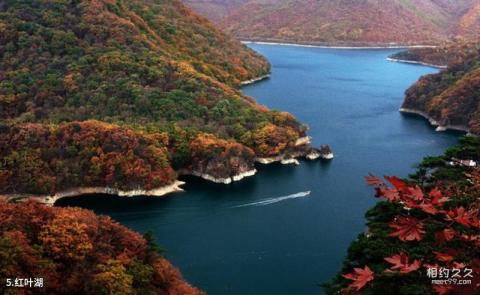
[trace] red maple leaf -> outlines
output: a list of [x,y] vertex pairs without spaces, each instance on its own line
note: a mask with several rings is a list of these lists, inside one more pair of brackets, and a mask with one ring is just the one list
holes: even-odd
[[384,176],[385,179],[389,182],[399,191],[403,191],[408,187],[405,182],[398,178],[399,177],[393,176]]
[[384,185],[384,182],[379,178],[371,174],[369,174],[369,175],[365,177],[365,179],[368,185],[373,186],[380,186]]
[[432,205],[434,204],[428,203],[423,203],[419,205],[418,204],[418,209],[419,208],[423,211],[428,214],[434,215],[438,213],[439,211]]
[[435,234],[435,238],[437,243],[442,244],[447,243],[445,242],[450,241],[456,236],[457,232],[454,230],[450,228],[447,228],[443,230],[438,232]]
[[450,198],[446,196],[444,196],[443,192],[438,189],[439,188],[434,188],[431,192],[430,190],[429,196],[431,199],[432,204],[436,206],[443,206],[444,203],[450,200]]
[[409,257],[403,252],[400,253],[392,256],[384,258],[385,260],[393,265],[390,269],[390,271],[392,271],[396,270],[401,272],[402,273],[409,273],[411,272],[419,269],[421,265],[421,261],[419,260],[414,260],[413,263],[409,264]]
[[445,240],[449,241],[453,239],[455,237],[456,233],[456,231],[450,228],[447,228],[443,230],[443,233]]
[[462,234],[460,237],[463,241],[472,242],[478,247],[480,248],[480,235],[470,235]]
[[348,274],[342,275],[342,276],[347,279],[355,281],[349,285],[351,288],[355,288],[358,291],[363,288],[366,284],[374,279],[374,272],[367,266],[366,265],[363,269],[361,268],[354,268],[354,272]]
[[418,207],[417,203],[414,201],[410,199],[402,199],[404,200],[400,203],[403,203],[405,207],[410,208],[414,208]]
[[443,197],[443,194],[441,190],[437,188],[432,189],[429,193],[429,196],[433,199],[438,199]]
[[403,241],[412,241],[414,240],[421,241],[425,232],[423,229],[423,224],[417,219],[413,217],[406,217],[400,216],[393,219],[395,220],[388,225],[392,228],[396,230],[388,235],[392,237],[397,237]]
[[471,216],[470,221],[470,225],[476,228],[479,228],[480,230],[480,221],[478,217],[478,211],[476,215],[472,210],[470,214]]
[[387,200],[391,202],[399,201],[400,200],[400,196],[399,192],[395,189],[391,188],[377,188],[377,196],[379,196],[383,197]]
[[451,285],[435,285],[431,287],[438,293],[436,294],[443,295],[450,294],[454,289],[455,288]]
[[453,261],[454,259],[454,257],[452,255],[445,253],[434,251],[433,252],[438,260],[445,262]]
[[450,221],[454,221],[465,226],[466,227],[470,227],[470,222],[473,217],[473,216],[471,211],[466,211],[464,207],[460,207],[449,211],[447,213],[446,219]]
[[424,196],[422,189],[418,186],[414,186],[416,187],[409,187],[407,188],[408,194],[408,196],[417,201],[419,201],[423,200]]

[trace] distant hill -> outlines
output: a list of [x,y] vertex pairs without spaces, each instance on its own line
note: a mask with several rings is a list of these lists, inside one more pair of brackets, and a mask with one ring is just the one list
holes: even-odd
[[456,33],[459,35],[477,39],[480,38],[480,3],[476,3],[478,4],[473,5],[467,9],[465,13],[461,15],[458,25]]
[[[227,31],[242,39],[271,41],[306,42],[314,42],[334,44],[384,44],[388,43],[415,44],[436,43],[440,41],[460,34],[466,36],[478,35],[479,9],[477,1],[473,0],[450,1],[446,0],[367,0],[350,1],[346,0],[251,0],[236,7],[221,5],[223,1],[193,0],[186,0],[190,5],[219,23]],[[220,21],[219,14],[224,14]],[[200,9],[200,1],[204,4]]]
[[[445,48],[444,54],[453,56],[452,61],[447,69],[437,74],[429,75],[422,77],[417,83],[407,90],[405,100],[402,106],[403,112],[411,112],[420,114],[430,119],[432,123],[443,127],[466,130],[475,134],[480,134],[480,44],[475,45],[471,44],[463,48],[457,44]],[[429,54],[423,51],[419,55],[414,51],[410,53],[422,60],[425,58],[437,57],[439,54],[432,49],[433,53]]]
[[456,39],[456,40],[443,43],[434,48],[430,47],[426,48],[414,48],[396,53],[389,57],[394,60],[401,61],[406,61],[422,63],[440,67],[446,67],[449,65],[453,65],[464,62],[464,61],[477,55],[477,42],[465,39]]
[[198,13],[208,18],[215,23],[217,23],[227,15],[244,4],[248,2],[248,0],[184,0],[183,2],[192,8]]

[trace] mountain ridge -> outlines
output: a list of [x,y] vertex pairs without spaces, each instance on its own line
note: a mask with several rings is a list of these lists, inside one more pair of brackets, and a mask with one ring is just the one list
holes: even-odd
[[413,44],[437,44],[458,34],[469,37],[478,36],[477,25],[479,17],[477,12],[478,7],[473,0],[451,1],[438,0],[404,1],[395,0],[381,1],[336,1],[324,0],[320,1],[306,0],[265,1],[255,0],[236,2],[234,6],[220,13],[214,13],[208,10],[220,10],[224,1],[206,0],[201,0],[202,3],[216,3],[213,5],[199,6],[199,0],[186,0],[186,3],[221,26],[225,31],[234,35],[243,40],[289,42],[295,43],[322,42],[332,44],[384,44],[393,43],[406,45]]

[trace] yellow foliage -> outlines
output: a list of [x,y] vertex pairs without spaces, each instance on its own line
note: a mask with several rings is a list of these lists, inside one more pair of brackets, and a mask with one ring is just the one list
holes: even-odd
[[17,99],[16,95],[12,94],[8,94],[10,95],[0,95],[0,102],[3,103],[12,103],[16,101]]

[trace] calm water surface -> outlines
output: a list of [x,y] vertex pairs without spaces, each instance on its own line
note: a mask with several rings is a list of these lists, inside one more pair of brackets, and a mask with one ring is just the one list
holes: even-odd
[[297,167],[275,165],[259,167],[258,176],[230,185],[216,185],[194,178],[187,178],[186,192],[159,199],[122,199],[100,196],[62,200],[60,205],[77,205],[109,215],[128,227],[141,232],[152,230],[160,244],[166,248],[168,258],[179,267],[188,281],[211,294],[275,294],[302,295],[323,293],[318,285],[338,273],[350,242],[365,229],[364,212],[375,203],[372,191],[363,184],[363,177],[370,172],[379,175],[409,175],[423,156],[439,154],[457,141],[458,133],[436,133],[423,119],[403,116],[398,112],[405,90],[422,75],[437,72],[432,68],[387,62],[384,58],[396,51],[388,50],[341,50],[262,45],[254,44],[253,48],[267,57],[273,65],[271,79],[244,88],[244,93],[271,108],[288,111],[312,127],[309,132],[315,145],[329,143],[337,157],[330,163],[303,162]]

